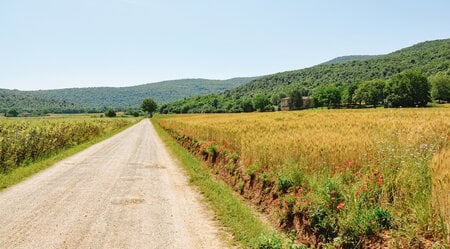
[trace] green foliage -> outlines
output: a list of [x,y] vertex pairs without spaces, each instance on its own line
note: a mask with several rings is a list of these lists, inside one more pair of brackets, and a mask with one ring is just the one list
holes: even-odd
[[[316,96],[316,105],[333,107],[338,105],[342,102],[350,105],[354,104],[354,94],[361,82],[367,82],[372,80],[387,81],[394,76],[406,70],[415,69],[422,71],[425,76],[430,76],[442,71],[446,72],[450,71],[449,63],[450,55],[450,39],[419,43],[410,47],[385,55],[342,58],[336,62],[327,63],[304,69],[273,74],[257,78],[245,84],[219,94],[193,97],[170,103],[161,108],[161,113],[175,113],[246,112],[254,111],[255,107],[250,102],[259,94],[270,96],[270,106],[263,106],[270,108],[279,104],[280,99],[288,95],[292,98],[291,93],[299,89],[302,96],[311,96],[313,92],[321,96]],[[382,84],[373,83],[365,86],[370,93],[366,93],[361,89],[355,99],[372,104],[382,103],[378,86]],[[398,95],[394,93],[390,97],[389,102],[400,101]],[[329,83],[337,88],[326,90],[319,87]],[[382,97],[389,95],[390,90],[386,89]],[[416,101],[422,104],[428,98],[423,98]],[[342,96],[338,102],[338,90]],[[212,99],[216,100],[215,105],[210,104]],[[299,103],[292,106],[294,110]]]
[[283,248],[283,244],[282,241],[277,235],[273,234],[269,235],[265,234],[262,234],[257,240],[255,244],[254,248],[261,249],[281,249]]
[[141,105],[142,110],[150,114],[151,114],[157,110],[157,104],[154,100],[150,98],[145,98],[147,99],[144,99]]
[[105,116],[108,117],[112,118],[110,117],[116,117],[116,113],[114,109],[109,109],[105,112]]
[[303,104],[303,98],[302,93],[300,89],[293,89],[295,90],[291,91],[290,96],[291,100],[291,104],[290,108],[294,110],[302,108]]
[[7,112],[7,116],[12,117],[17,117],[19,113],[18,112],[17,110],[13,109],[12,109]]
[[256,110],[262,112],[267,111],[271,103],[271,102],[267,96],[262,94],[257,94],[253,99],[253,103]]
[[387,210],[380,208],[376,208],[374,212],[374,217],[376,221],[380,228],[385,229],[390,229],[392,226],[393,217],[392,216]]
[[445,101],[449,102],[450,100],[450,76],[442,72],[430,77],[431,87],[431,95],[434,100],[439,101]]
[[344,56],[338,57],[323,63],[321,63],[321,65],[338,64],[355,61],[364,61],[378,57],[377,55],[351,55],[349,56]]
[[292,180],[287,178],[287,177],[283,175],[278,178],[278,189],[282,192],[284,193],[287,192],[288,189],[292,187],[294,183],[293,182]]
[[351,104],[355,103],[354,98],[354,94],[357,89],[358,89],[359,85],[358,83],[354,83],[347,85],[344,89],[344,90],[342,94],[342,102],[346,104]]
[[373,105],[377,105],[382,103],[385,98],[384,90],[385,88],[385,82],[382,80],[373,80],[371,81],[367,81],[360,84],[353,94],[353,102],[359,102],[357,103],[365,102],[366,104]]
[[12,109],[16,110],[18,114],[24,112],[28,112],[36,115],[48,113],[48,112],[55,113],[71,113],[88,112],[90,109],[83,106],[84,105],[70,103],[65,101],[54,100],[32,96],[30,96],[23,92],[16,90],[12,90],[0,89],[0,112],[5,113]]
[[240,104],[242,108],[243,112],[251,112],[255,110],[255,108],[252,101],[248,98],[244,98],[241,100],[241,104]]
[[296,87],[302,87],[309,91],[320,85],[329,83],[346,85],[376,79],[387,79],[399,73],[408,69],[416,69],[422,71],[426,75],[432,75],[438,72],[448,70],[450,67],[449,61],[450,47],[450,39],[423,42],[386,55],[382,55],[360,61],[349,61],[344,63],[321,65],[303,69],[278,73],[258,78],[248,83],[229,91],[230,96],[247,96],[259,93],[273,94],[282,92],[286,92],[287,89],[292,89]]
[[152,98],[158,103],[163,103],[172,102],[192,96],[209,94],[222,92],[249,82],[256,77],[250,77],[248,78],[236,78],[225,80],[189,79],[185,79],[166,81],[146,84],[128,87],[101,87],[79,88],[61,89],[49,90],[29,91],[19,92],[22,94],[35,98],[71,103],[77,103],[87,109],[95,109],[101,111],[105,111],[104,106],[111,107],[119,111],[132,107],[138,108],[144,98]]
[[341,93],[337,86],[335,85],[329,84],[331,85],[324,85],[320,86],[314,90],[312,97],[315,104],[315,106],[322,107],[320,106],[325,106],[330,107],[337,106],[340,104],[341,98]]
[[394,76],[391,80],[389,80],[386,86],[386,90],[387,96],[386,101],[389,106],[397,107],[401,106],[408,107],[413,107],[418,106],[422,107],[426,105],[431,99],[429,94],[430,88],[429,83],[426,77],[420,72],[416,70],[408,70],[406,71]]
[[135,117],[142,116],[141,110],[136,108],[129,108],[131,109],[127,109],[125,112],[126,115],[130,115]]

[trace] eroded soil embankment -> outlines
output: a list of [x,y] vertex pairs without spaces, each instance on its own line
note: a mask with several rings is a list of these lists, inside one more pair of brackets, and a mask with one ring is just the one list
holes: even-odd
[[[228,147],[215,144],[212,142],[202,142],[192,137],[181,134],[177,131],[169,127],[161,127],[167,132],[184,147],[207,164],[212,172],[221,180],[233,187],[236,192],[256,206],[261,212],[267,215],[273,225],[287,232],[295,232],[298,242],[310,246],[321,248],[324,241],[320,238],[320,234],[316,231],[307,214],[306,210],[295,210],[288,202],[283,201],[285,196],[292,193],[281,191],[275,182],[266,177],[269,170],[267,166],[255,171],[248,170],[242,158],[234,151]],[[386,248],[390,245],[388,237],[384,232],[379,235],[361,239],[359,246],[363,248]]]

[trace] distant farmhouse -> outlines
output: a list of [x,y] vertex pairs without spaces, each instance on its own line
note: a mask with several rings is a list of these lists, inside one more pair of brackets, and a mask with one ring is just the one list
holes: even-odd
[[293,107],[292,98],[290,97],[284,97],[286,98],[282,98],[280,104],[280,110],[282,111],[286,111],[298,109],[302,109],[309,108],[311,103],[311,101],[310,97],[302,97],[302,106],[299,108],[295,108]]
[[292,100],[291,102],[291,97],[286,97],[281,99],[280,107],[281,111],[286,111],[290,110],[291,104]]

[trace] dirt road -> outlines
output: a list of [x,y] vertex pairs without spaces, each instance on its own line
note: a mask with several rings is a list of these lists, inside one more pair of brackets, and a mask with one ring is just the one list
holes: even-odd
[[169,155],[150,122],[144,120],[136,125],[59,163],[27,180],[0,193],[0,248],[160,248],[221,248],[225,247],[218,237],[218,228],[210,213],[199,200],[201,196],[189,186],[186,178]]

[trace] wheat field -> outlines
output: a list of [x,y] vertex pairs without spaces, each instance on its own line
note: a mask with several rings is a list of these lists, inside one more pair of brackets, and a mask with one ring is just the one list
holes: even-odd
[[[280,195],[276,203],[283,202],[293,203],[291,212],[306,212],[312,220],[318,217],[318,231],[328,233],[330,238],[343,237],[350,239],[385,230],[395,230],[399,235],[413,240],[431,233],[434,241],[441,243],[446,232],[442,223],[449,225],[448,203],[450,199],[448,146],[450,137],[450,108],[403,109],[327,110],[315,110],[269,113],[186,115],[159,116],[158,122],[164,128],[195,139],[205,144],[215,144],[221,150],[227,149],[237,153],[246,172],[264,177],[281,187],[286,183],[287,192]],[[300,189],[309,191],[300,193]]]
[[57,117],[45,118],[4,118],[0,119],[0,173],[6,173],[15,168],[22,166],[46,156],[54,154],[62,150],[90,140],[94,138],[137,122],[138,119],[125,118],[109,119],[77,116],[75,115],[68,118]]

